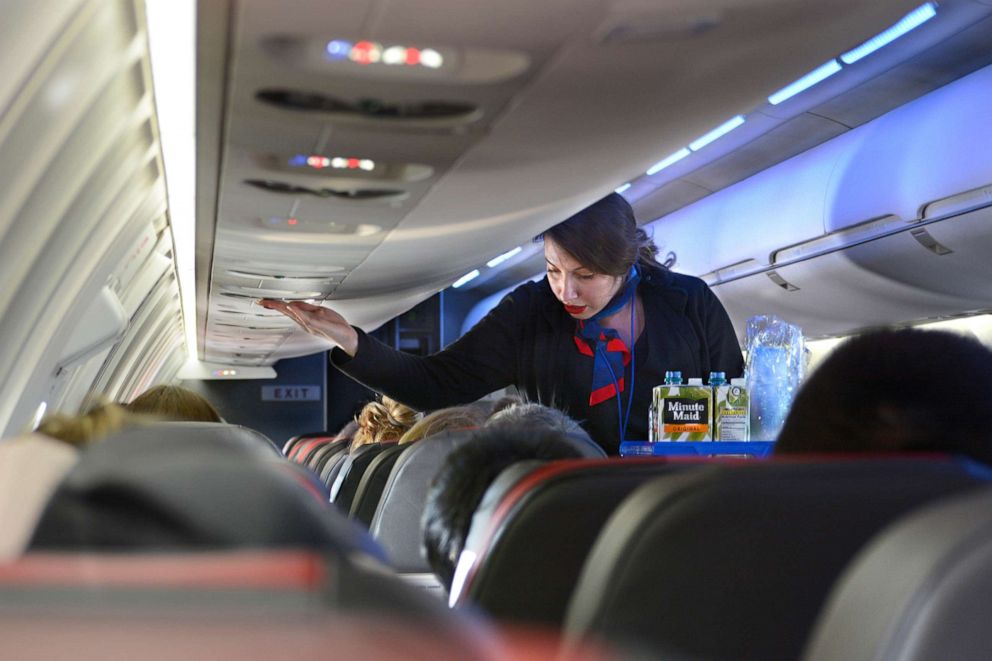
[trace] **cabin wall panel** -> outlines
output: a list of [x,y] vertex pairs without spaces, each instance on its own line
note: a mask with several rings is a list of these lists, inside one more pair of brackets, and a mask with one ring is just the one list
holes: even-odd
[[[116,397],[139,385],[173,377],[184,354],[181,312],[174,272],[147,53],[139,0],[91,0],[87,2],[42,0],[6,7],[0,35],[14,36],[15,41],[0,40],[1,44],[26,42],[23,52],[0,51],[0,63],[17,56],[0,88],[0,258],[0,275],[6,286],[0,294],[0,426],[8,434],[23,428],[41,401],[72,408],[103,396]],[[56,367],[56,363],[73,331],[72,323],[99,289],[108,285],[125,300],[132,323],[122,339],[95,358]],[[141,384],[130,383],[122,371],[140,378]]]
[[4,74],[0,79],[0,109],[9,107],[13,100],[30,79],[31,75],[57,43],[61,35],[73,21],[73,17],[93,2],[81,0],[6,0],[3,4],[3,19],[0,23],[0,69]]

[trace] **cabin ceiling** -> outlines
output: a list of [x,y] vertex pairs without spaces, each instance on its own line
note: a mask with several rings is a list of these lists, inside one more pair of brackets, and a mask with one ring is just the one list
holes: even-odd
[[[888,26],[921,3],[917,0],[836,0],[828,4],[796,0],[540,0],[323,0],[241,1],[201,0],[199,10],[197,139],[197,327],[202,359],[227,364],[261,365],[328,347],[252,301],[263,296],[322,300],[369,330],[445,287],[467,271],[530,238],[627,181],[636,180],[651,164],[736,114],[764,106],[765,96]],[[653,182],[636,182],[630,195],[643,221],[654,219],[849,129],[988,62],[987,26],[954,52],[923,53],[905,62],[784,117],[769,117],[763,132],[713,159]],[[447,58],[440,70],[330,62],[321,55],[323,45],[335,38],[434,48]],[[373,171],[294,168],[287,164],[297,154],[373,160]],[[263,91],[270,98],[294,96],[318,109],[292,110],[262,100]],[[462,110],[448,117],[410,116],[411,111],[435,112],[440,102]],[[495,277],[479,284],[494,291],[507,284]]]

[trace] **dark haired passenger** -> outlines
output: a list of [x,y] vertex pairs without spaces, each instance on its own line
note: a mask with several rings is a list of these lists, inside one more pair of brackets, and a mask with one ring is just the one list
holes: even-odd
[[613,193],[543,233],[547,278],[518,287],[466,334],[437,354],[421,357],[399,352],[371,338],[333,310],[303,302],[261,301],[265,307],[283,312],[308,332],[338,344],[331,354],[332,363],[357,381],[419,409],[431,410],[470,402],[512,384],[534,401],[552,404],[581,422],[593,439],[608,453],[617,455],[621,440],[645,440],[648,436],[648,414],[652,387],[663,382],[666,370],[678,370],[687,376],[705,376],[711,371],[724,371],[729,378],[741,375],[744,360],[732,325],[724,307],[701,279],[671,272],[656,260],[657,247],[637,224],[632,208],[622,196]]
[[774,448],[777,454],[804,452],[941,452],[962,454],[992,466],[992,352],[976,339],[950,332],[907,329],[873,331],[844,342],[814,371],[799,392]]
[[546,427],[517,424],[497,424],[477,430],[469,441],[450,454],[433,480],[428,494],[421,526],[424,532],[424,552],[431,567],[446,589],[450,589],[457,563],[466,540],[474,513],[488,487],[503,470],[514,463],[527,460],[547,460],[581,458],[582,452],[577,444],[560,431]]
[[197,393],[184,387],[173,385],[157,385],[147,390],[124,406],[130,412],[148,415],[175,421],[214,422],[223,422],[222,418],[212,404],[206,399]]

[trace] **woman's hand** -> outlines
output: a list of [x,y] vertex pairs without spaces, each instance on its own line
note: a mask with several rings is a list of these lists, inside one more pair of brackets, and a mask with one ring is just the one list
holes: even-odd
[[336,312],[328,308],[299,301],[286,302],[273,299],[262,299],[258,302],[262,307],[280,312],[294,321],[304,330],[313,335],[327,339],[335,343],[350,356],[354,356],[357,351],[358,341],[358,335],[345,318]]

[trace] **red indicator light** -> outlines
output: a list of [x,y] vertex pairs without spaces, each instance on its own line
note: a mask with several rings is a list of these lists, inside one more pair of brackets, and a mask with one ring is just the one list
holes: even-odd
[[361,41],[354,45],[350,54],[350,59],[356,63],[365,65],[379,61],[381,54],[381,46],[371,41]]
[[321,169],[330,166],[330,159],[326,157],[318,156],[314,155],[307,158],[307,165],[313,168],[317,169]]
[[406,53],[406,59],[405,61],[407,65],[414,66],[420,64],[421,54],[420,50],[416,48],[407,48]]
[[294,226],[298,224],[298,220],[295,218],[288,218],[287,221],[287,225]]
[[347,165],[348,169],[355,169],[359,168],[360,164],[359,159],[355,158],[348,158]]

